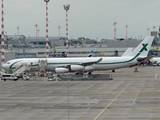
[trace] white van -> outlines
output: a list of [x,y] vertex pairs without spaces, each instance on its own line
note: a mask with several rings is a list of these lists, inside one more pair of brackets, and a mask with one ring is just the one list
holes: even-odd
[[10,80],[14,80],[15,81],[19,79],[14,75],[12,74],[2,74],[1,76],[1,80],[5,80],[3,81]]

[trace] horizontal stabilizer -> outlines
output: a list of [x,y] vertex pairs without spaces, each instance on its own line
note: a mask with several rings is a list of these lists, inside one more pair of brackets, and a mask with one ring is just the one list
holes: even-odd
[[152,58],[153,57],[155,56],[147,56],[149,57],[139,58],[141,57],[137,58],[138,63],[139,62],[144,62]]

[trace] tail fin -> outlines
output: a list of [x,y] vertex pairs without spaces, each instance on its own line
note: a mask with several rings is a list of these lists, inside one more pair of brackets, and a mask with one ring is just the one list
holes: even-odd
[[154,38],[154,36],[147,36],[134,50],[133,52],[128,55],[129,56],[136,56],[137,55],[142,57],[146,57],[147,56],[149,51]]
[[93,51],[94,50],[91,50],[88,56],[88,57],[92,57]]

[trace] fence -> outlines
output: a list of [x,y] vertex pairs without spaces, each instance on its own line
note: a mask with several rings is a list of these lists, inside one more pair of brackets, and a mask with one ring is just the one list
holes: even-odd
[[112,78],[112,74],[90,74],[78,75],[69,74],[65,75],[59,75],[59,79],[63,81],[64,80],[74,80],[72,81],[77,80],[95,80],[93,81],[102,80],[114,80]]

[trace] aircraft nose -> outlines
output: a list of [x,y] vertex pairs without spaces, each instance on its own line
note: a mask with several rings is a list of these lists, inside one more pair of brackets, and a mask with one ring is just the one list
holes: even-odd
[[8,67],[6,66],[8,65],[4,64],[1,66],[5,69]]

